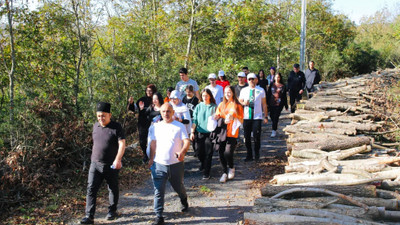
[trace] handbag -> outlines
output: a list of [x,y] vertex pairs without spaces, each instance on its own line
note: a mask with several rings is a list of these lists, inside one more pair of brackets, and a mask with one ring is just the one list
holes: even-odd
[[208,117],[207,126],[207,130],[210,132],[214,131],[216,128],[218,123],[217,120],[214,119],[214,115],[212,115]]

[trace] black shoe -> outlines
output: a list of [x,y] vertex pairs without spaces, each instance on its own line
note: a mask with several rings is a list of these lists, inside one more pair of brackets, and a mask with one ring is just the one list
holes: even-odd
[[152,225],[164,225],[165,223],[164,222],[164,218],[162,217],[157,217],[155,221]]
[[185,199],[181,199],[181,205],[182,203],[181,212],[185,212],[188,211],[188,206],[189,208],[188,202],[186,197]]
[[94,219],[91,217],[85,217],[81,220],[80,224],[94,224]]
[[108,213],[106,217],[107,220],[115,220],[118,216],[117,212],[108,212]]
[[245,160],[243,161],[248,162],[253,161],[253,158],[245,158]]

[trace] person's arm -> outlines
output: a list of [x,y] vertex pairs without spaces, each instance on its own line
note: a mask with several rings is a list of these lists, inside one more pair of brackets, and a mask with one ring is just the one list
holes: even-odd
[[317,69],[316,74],[314,81],[314,84],[319,84],[320,80],[321,82],[321,77],[319,72]]
[[266,98],[265,97],[261,99],[262,103],[262,105],[264,113],[264,123],[266,124],[268,121],[268,109],[266,101]]
[[283,105],[287,111],[288,109],[287,96],[286,87],[284,84],[283,89],[281,94],[283,95],[281,97]]
[[195,136],[194,138],[194,136],[196,128],[196,124],[194,123],[192,123],[192,126],[190,136],[190,140],[193,141],[194,141]]
[[150,155],[148,163],[148,167],[149,169],[152,165],[153,164],[156,151],[156,140],[152,140],[150,143]]
[[183,140],[183,145],[181,151],[177,153],[177,157],[179,161],[183,161],[186,154],[190,146],[190,143],[189,138],[188,140],[187,138]]
[[113,164],[116,170],[117,169],[121,169],[122,165],[121,161],[125,151],[125,139],[123,139],[118,141],[118,152],[116,157],[113,163]]

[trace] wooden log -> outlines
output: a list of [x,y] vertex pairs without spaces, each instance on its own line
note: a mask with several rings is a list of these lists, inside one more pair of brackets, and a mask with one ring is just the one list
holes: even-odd
[[329,173],[329,175],[325,173],[319,174],[298,174],[292,173],[294,174],[287,174],[275,175],[273,179],[269,183],[280,185],[297,184],[303,184],[301,183],[308,184],[316,183],[319,185],[334,183],[337,185],[341,184],[346,185],[355,181],[365,180],[365,178],[359,175],[349,174],[341,174]]
[[345,139],[334,140],[328,139],[330,140],[322,140],[314,142],[306,143],[298,143],[294,144],[292,149],[294,150],[309,149],[319,149],[325,151],[332,151],[342,149],[347,149],[364,145],[370,145],[372,140],[368,137],[364,136],[360,136],[358,137],[349,137]]
[[[335,192],[347,195],[366,197],[376,197],[376,186],[372,185],[358,185],[354,186],[319,186],[318,188],[326,189]],[[262,196],[272,196],[277,194],[283,191],[288,190],[294,188],[294,186],[279,186],[266,185],[265,187],[261,188],[261,192]],[[311,186],[295,186],[297,188],[306,188]],[[309,194],[305,192],[300,194],[303,196]]]
[[[284,210],[296,208],[309,209],[324,209],[324,211],[335,213],[358,218],[366,219],[370,220],[380,218],[380,214],[377,207],[370,207],[367,211],[363,209],[358,207],[338,204],[329,204],[316,202],[300,201],[300,199],[296,201],[294,200],[275,199],[265,198],[257,198],[254,203],[253,212],[263,213],[266,212],[284,211]],[[380,211],[384,211],[383,207]]]
[[[353,199],[357,201],[365,204],[369,206],[383,207],[388,210],[390,210],[399,211],[400,209],[400,201],[399,201],[395,199],[385,199],[373,197],[361,197],[353,196]],[[335,204],[341,204],[353,206],[353,204],[348,202],[348,201],[334,197],[325,196],[313,197],[306,197],[290,195],[291,198],[296,197],[300,198],[302,202],[303,201],[315,202],[322,203],[327,205],[330,201],[331,202],[335,201]]]
[[312,149],[294,150],[291,151],[291,155],[294,157],[304,158],[315,159],[319,159],[317,160],[327,157],[329,161],[330,160],[342,160],[357,154],[366,152],[371,151],[371,146],[363,145],[363,146],[342,150],[337,152],[333,152],[327,153],[327,152],[316,149]]
[[400,195],[396,192],[385,190],[378,189],[376,190],[377,192],[377,196],[384,199],[393,199],[400,200]]
[[[357,169],[368,172],[378,172],[383,170],[386,166],[387,165],[381,164],[374,164],[370,165],[366,164],[368,165],[346,165],[342,166],[342,165],[337,166],[339,170],[350,169]],[[302,163],[298,163],[296,164],[292,164],[285,166],[285,173],[297,172],[302,173],[310,171],[314,168],[319,165],[307,165]],[[333,164],[331,165],[336,165],[337,161],[329,161]]]
[[381,224],[369,221],[359,221],[361,220],[353,221],[355,220],[350,221],[346,221],[342,219],[322,218],[318,217],[298,216],[294,215],[280,214],[279,212],[275,213],[253,213],[245,212],[244,215],[245,223],[261,225],[259,224],[298,224],[302,223],[315,224],[341,224],[345,225],[364,224]]

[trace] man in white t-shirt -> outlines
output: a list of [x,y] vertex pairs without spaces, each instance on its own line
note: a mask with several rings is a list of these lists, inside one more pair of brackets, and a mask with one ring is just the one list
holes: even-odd
[[163,212],[164,208],[164,198],[167,179],[173,188],[177,193],[180,198],[182,206],[181,211],[184,212],[188,210],[188,205],[187,196],[183,181],[184,177],[184,158],[189,147],[190,143],[185,126],[181,123],[173,119],[174,112],[173,108],[168,102],[162,105],[160,110],[163,121],[157,123],[150,129],[153,129],[149,132],[151,141],[150,146],[150,153],[149,166],[150,168],[154,186],[154,209],[157,217],[154,224],[164,224]]
[[176,85],[175,90],[179,91],[179,92],[181,95],[180,99],[183,99],[186,95],[186,91],[185,93],[186,88],[188,85],[192,85],[193,86],[193,90],[197,98],[200,99],[199,88],[199,87],[196,81],[192,79],[190,79],[188,75],[188,71],[186,68],[182,68],[179,70],[179,74],[181,79]]
[[245,161],[253,161],[253,154],[251,142],[251,134],[253,131],[254,143],[254,152],[255,160],[259,160],[260,156],[260,148],[261,144],[260,142],[262,121],[267,124],[268,120],[268,113],[266,99],[266,94],[263,88],[256,86],[257,82],[257,76],[253,73],[249,73],[247,77],[248,82],[249,86],[242,89],[240,94],[239,101],[244,107],[244,120],[243,124],[244,132],[245,143],[247,151],[247,155]]
[[223,91],[223,87],[221,86],[216,84],[216,74],[212,73],[208,75],[208,78],[210,83],[211,84],[205,87],[205,88],[210,90],[212,93],[217,105],[222,102],[224,93]]

